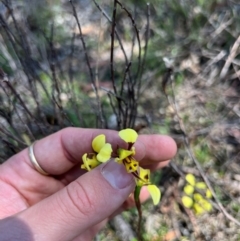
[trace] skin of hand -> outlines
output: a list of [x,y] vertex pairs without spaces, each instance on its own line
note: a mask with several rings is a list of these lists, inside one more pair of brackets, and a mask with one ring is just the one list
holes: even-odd
[[[40,166],[51,175],[45,176],[36,171],[29,159],[27,148],[13,156],[0,166],[0,241],[9,240],[40,241],[44,240],[59,241],[83,241],[91,240],[113,215],[126,209],[135,204],[131,195],[135,187],[135,183],[132,175],[127,173],[123,165],[110,161],[101,165],[87,173],[80,168],[83,154],[92,152],[91,144],[94,137],[100,134],[105,134],[107,142],[112,144],[113,150],[119,146],[124,147],[125,143],[118,137],[118,131],[93,129],[67,128],[38,141],[34,146],[34,154]],[[176,152],[176,144],[170,137],[159,135],[140,135],[135,143],[136,153],[136,158],[144,168],[149,168],[153,171],[164,167]],[[149,196],[144,188],[140,195],[143,202]]]

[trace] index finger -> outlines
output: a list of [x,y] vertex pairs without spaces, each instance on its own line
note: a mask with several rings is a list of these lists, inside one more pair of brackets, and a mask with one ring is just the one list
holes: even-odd
[[[120,138],[117,131],[97,129],[90,129],[74,128],[70,127],[53,134],[38,141],[34,146],[34,152],[36,159],[41,167],[48,173],[52,175],[59,175],[65,173],[77,164],[82,162],[82,154],[92,152],[92,141],[94,137],[100,134],[105,134],[107,142],[112,144],[113,149],[115,152],[118,146],[123,147],[127,145]],[[171,137],[159,135],[139,135],[137,142],[135,143],[136,153],[136,159],[145,164],[150,164],[170,159],[176,154],[176,144]],[[33,168],[28,156],[27,150],[26,149],[17,155],[18,162],[20,159],[29,164]]]

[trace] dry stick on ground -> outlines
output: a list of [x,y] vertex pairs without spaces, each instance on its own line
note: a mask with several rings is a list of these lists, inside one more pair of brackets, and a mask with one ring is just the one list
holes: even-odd
[[225,78],[226,75],[233,60],[236,56],[237,56],[240,43],[240,35],[239,35],[233,46],[227,59],[224,66],[221,71],[220,76],[221,79]]
[[76,9],[72,1],[73,0],[69,0],[70,3],[72,7],[73,13],[73,15],[77,23],[80,38],[83,48],[86,61],[89,71],[91,81],[92,85],[93,88],[95,93],[96,93],[96,97],[98,106],[98,112],[97,114],[100,118],[100,120],[102,128],[105,127],[105,121],[103,116],[103,112],[101,102],[98,91],[98,89],[95,82],[93,72],[90,63],[89,57],[87,51],[86,45],[83,37],[82,30],[79,19],[77,14]]
[[120,240],[129,241],[130,241],[137,238],[136,237],[133,230],[132,230],[131,226],[128,222],[124,220],[121,214],[120,214],[116,216],[110,221],[113,225],[116,230],[116,234]]
[[[232,18],[227,21],[225,20],[230,16],[226,13],[222,20],[223,21],[219,24],[218,28],[214,29],[216,30],[210,34],[210,38],[213,39],[217,38],[217,36],[221,34],[225,29],[226,31],[226,28],[232,24],[234,20],[232,19],[234,18]],[[209,22],[214,26],[210,21]]]
[[[173,194],[177,202],[181,205],[185,212],[188,216],[192,225],[193,229],[194,232],[196,236],[199,236],[201,233],[200,228],[196,221],[196,218],[193,213],[192,210],[187,209],[182,203],[179,192],[179,190],[176,185],[173,190]],[[179,240],[181,236],[180,233],[180,229],[178,221],[175,216],[172,209],[171,213],[171,216],[173,227],[175,231],[176,235],[176,236]]]
[[236,79],[236,78],[240,79],[240,70],[237,70],[235,66],[234,69],[235,73],[230,76],[229,79],[230,81]]
[[240,222],[236,219],[229,213],[227,211],[223,206],[220,201],[219,201],[215,192],[206,175],[205,175],[203,170],[200,164],[194,155],[192,151],[189,143],[189,139],[187,133],[186,135],[185,127],[181,118],[178,112],[177,104],[176,102],[174,88],[174,84],[172,80],[171,83],[171,90],[173,98],[171,102],[170,96],[165,93],[167,96],[168,101],[169,103],[173,108],[176,114],[179,124],[179,125],[184,137],[184,141],[185,147],[190,158],[192,159],[196,166],[199,171],[199,172],[203,179],[206,184],[211,192],[217,204],[217,205],[221,211],[225,216],[227,218],[231,221],[240,226]]

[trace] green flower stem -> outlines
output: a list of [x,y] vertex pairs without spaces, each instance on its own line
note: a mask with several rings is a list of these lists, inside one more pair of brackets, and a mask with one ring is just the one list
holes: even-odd
[[139,196],[140,198],[140,193],[142,186],[140,186],[136,185],[134,192],[134,197],[135,203],[138,213],[139,218],[138,221],[138,240],[141,241],[142,239],[142,233],[141,235],[142,227],[142,215],[141,204],[140,200]]

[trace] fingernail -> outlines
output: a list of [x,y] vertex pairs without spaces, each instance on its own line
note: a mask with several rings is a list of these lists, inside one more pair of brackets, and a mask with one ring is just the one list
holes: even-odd
[[123,164],[119,164],[114,161],[115,160],[111,160],[105,164],[102,168],[101,172],[103,176],[109,183],[113,188],[118,189],[122,189],[128,186],[133,184],[134,182],[133,176],[127,172]]

